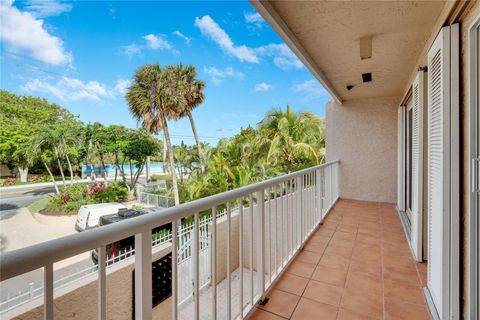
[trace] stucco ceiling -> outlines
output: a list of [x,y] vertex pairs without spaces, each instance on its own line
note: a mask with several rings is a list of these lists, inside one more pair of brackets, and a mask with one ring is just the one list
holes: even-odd
[[[428,39],[445,3],[441,1],[269,1],[270,5],[283,21],[296,39],[318,67],[342,100],[373,97],[402,95],[410,74],[415,66],[417,59]],[[372,58],[364,60],[360,59],[360,37],[372,35]],[[369,83],[362,83],[362,73],[372,72],[373,81]],[[356,86],[349,92],[345,87],[350,84]]]

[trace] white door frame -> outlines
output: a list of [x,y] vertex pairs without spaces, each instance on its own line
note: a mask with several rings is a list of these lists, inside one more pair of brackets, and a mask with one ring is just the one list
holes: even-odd
[[469,164],[468,167],[468,175],[470,179],[468,186],[468,240],[468,254],[467,301],[467,319],[476,319],[480,318],[480,312],[479,308],[480,300],[480,257],[479,253],[480,247],[480,221],[479,216],[480,206],[479,195],[476,191],[480,188],[480,161],[474,161],[480,154],[480,127],[480,74],[479,70],[480,66],[480,17],[478,17],[474,23],[468,28],[468,48],[467,52],[468,78],[467,96],[468,102],[467,112],[469,120],[468,127],[469,136],[468,153]]
[[[414,181],[412,181],[413,168],[410,159],[414,160],[413,159],[413,148],[410,141],[414,142],[411,136],[410,138],[411,132],[413,135],[413,121],[414,113],[413,105],[414,107],[413,94],[407,102],[405,110],[405,162],[406,166],[405,175],[406,190],[405,199],[406,200],[405,209],[406,216],[408,219],[410,230],[411,231],[413,212],[412,214],[413,200],[413,187]],[[409,115],[411,111],[411,120]],[[410,234],[410,240],[411,238],[411,232]]]
[[405,144],[405,122],[406,113],[405,111],[406,107],[401,104],[398,110],[397,133],[397,162],[398,160],[397,167],[397,210],[401,213],[405,212],[406,208],[406,202],[405,198],[406,194],[405,190],[406,183],[405,174],[406,164],[405,153],[406,149]]
[[[428,306],[434,319],[450,319],[455,320],[460,318],[459,309],[460,305],[459,278],[460,271],[459,262],[459,229],[460,225],[459,212],[459,199],[460,195],[459,184],[459,141],[459,24],[454,24],[442,28],[432,46],[443,46],[443,52],[447,52],[445,61],[440,62],[444,65],[446,74],[441,75],[448,86],[442,94],[449,109],[442,110],[445,116],[443,138],[444,145],[442,146],[444,154],[442,193],[443,191],[442,206],[442,239],[436,239],[442,241],[441,273],[441,292],[432,292],[429,286],[438,283],[431,279],[430,269],[434,267],[431,257],[435,252],[429,251],[429,264],[428,285],[425,291]],[[441,42],[437,41],[441,36],[443,40]],[[430,175],[430,158],[428,163]],[[432,227],[429,220],[429,231]],[[431,106],[429,100],[429,116]],[[429,204],[431,192],[429,190]],[[439,266],[435,266],[437,273]],[[432,294],[436,294],[436,300]],[[432,74],[429,69],[428,75]],[[429,151],[431,146],[429,141]],[[431,237],[429,234],[429,242]]]
[[[414,139],[412,139],[412,191],[411,234],[410,242],[416,262],[423,262],[423,233],[424,228],[423,223],[423,203],[424,183],[423,179],[424,171],[424,117],[424,111],[426,96],[426,91],[424,77],[426,75],[423,70],[419,70],[412,84],[412,106],[413,110],[412,119],[412,131]],[[414,140],[416,136],[416,141]]]

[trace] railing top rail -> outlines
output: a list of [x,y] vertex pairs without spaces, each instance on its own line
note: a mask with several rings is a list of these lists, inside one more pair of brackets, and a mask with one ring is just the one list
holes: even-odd
[[296,177],[339,162],[337,160],[308,168],[228,191],[166,209],[162,209],[157,212],[108,225],[37,244],[10,252],[0,254],[0,282],[50,264],[108,244],[168,223],[179,220],[196,212],[200,212],[250,194],[273,186]]

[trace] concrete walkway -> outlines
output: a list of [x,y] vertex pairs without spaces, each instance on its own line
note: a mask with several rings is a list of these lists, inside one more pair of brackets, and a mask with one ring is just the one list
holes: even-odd
[[27,208],[19,208],[17,214],[8,219],[0,220],[0,252],[10,251],[29,246],[35,244],[58,238],[75,233],[74,227],[76,216],[47,216],[39,214],[32,215]]

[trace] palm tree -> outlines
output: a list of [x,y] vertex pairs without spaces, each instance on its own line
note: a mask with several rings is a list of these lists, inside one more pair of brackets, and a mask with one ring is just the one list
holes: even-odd
[[[51,127],[46,127],[37,134],[34,140],[34,149],[41,151],[39,152],[51,151],[54,159],[57,163],[62,178],[63,186],[66,187],[66,182],[65,177],[60,159],[61,156],[65,155],[65,148],[64,137],[62,136],[63,132],[56,127],[50,126]],[[49,169],[46,170],[49,171]],[[51,172],[48,173],[51,174]]]
[[205,159],[202,150],[193,116],[192,115],[192,110],[204,102],[205,98],[203,91],[205,87],[205,83],[197,78],[196,68],[192,65],[185,66],[181,64],[179,64],[174,67],[179,82],[182,83],[182,87],[184,96],[184,104],[180,105],[181,109],[178,110],[180,117],[188,116],[195,140],[200,163],[201,171],[203,174],[205,171]]
[[263,134],[262,138],[268,145],[268,150],[267,159],[271,161],[275,164],[280,160],[286,165],[288,173],[292,171],[294,164],[297,159],[303,159],[315,163],[319,163],[319,148],[323,140],[322,128],[323,124],[322,120],[317,116],[311,113],[306,112],[296,113],[292,112],[288,104],[284,113],[281,109],[269,111],[266,116],[259,124],[259,129]]
[[46,127],[42,130],[33,138],[32,143],[29,147],[25,147],[31,149],[31,153],[39,155],[40,158],[47,171],[49,174],[54,186],[56,193],[59,194],[60,192],[54,176],[50,168],[47,163],[50,155],[52,155],[54,159],[56,159],[62,174],[63,182],[65,188],[65,181],[59,158],[57,145],[60,139],[58,138],[57,134],[53,128]]
[[179,198],[177,180],[173,153],[168,126],[167,119],[177,120],[179,116],[177,112],[178,106],[184,104],[184,97],[179,88],[182,84],[175,81],[174,70],[168,67],[162,69],[158,63],[153,64],[147,64],[141,67],[135,72],[133,82],[127,91],[126,98],[130,111],[135,118],[142,122],[142,126],[149,132],[156,134],[163,130],[169,157],[170,167],[172,174],[172,180],[175,204],[179,204]]
[[[77,138],[75,135],[79,133],[78,128],[72,128],[71,125],[73,124],[66,125],[68,124],[59,124],[53,129],[56,133],[55,135],[57,138],[57,146],[59,154],[66,159],[68,165],[70,176],[70,183],[73,184],[74,180],[73,168],[70,159],[68,152],[69,152],[69,147],[75,145],[77,142]],[[63,171],[62,176],[63,178]]]

